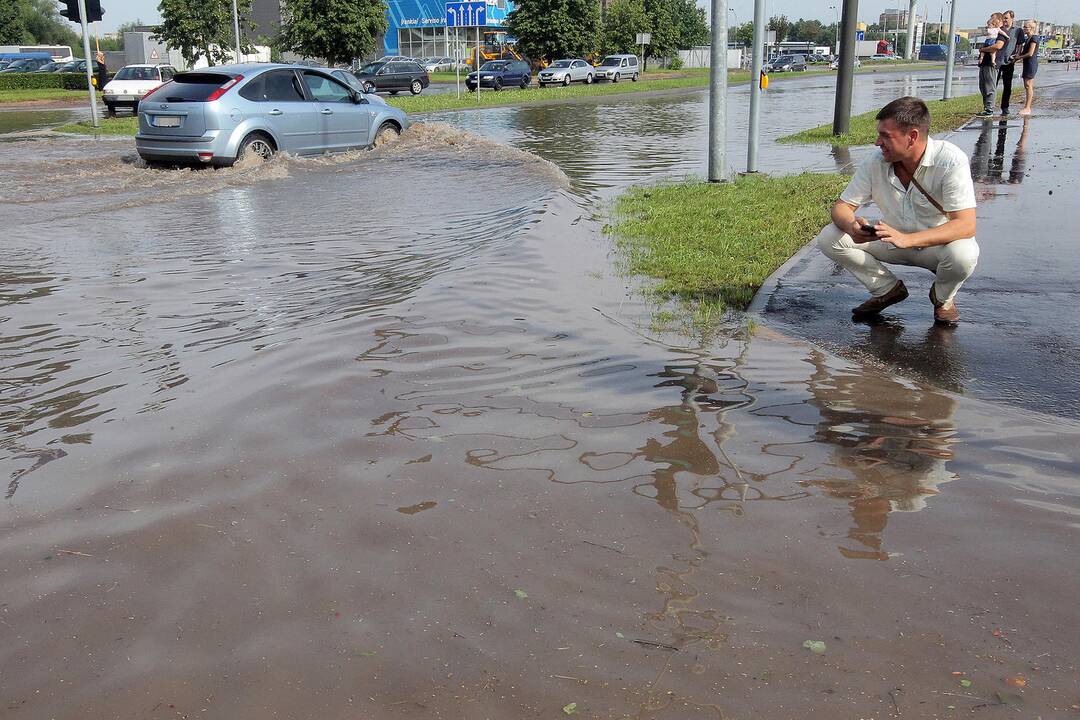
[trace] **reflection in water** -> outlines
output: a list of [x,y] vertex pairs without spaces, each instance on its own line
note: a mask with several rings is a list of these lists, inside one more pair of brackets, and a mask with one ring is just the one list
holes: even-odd
[[911,337],[911,331],[905,323],[888,318],[877,318],[860,324],[866,328],[865,334],[857,335],[850,349],[857,357],[876,358],[900,369],[906,376],[920,378],[953,392],[962,392],[968,376],[963,347],[957,337],[957,328],[932,325],[923,333]]
[[[955,478],[945,465],[953,456],[952,447],[956,430],[951,418],[955,409],[955,399],[944,393],[929,391],[888,375],[867,373],[858,368],[842,373],[829,369],[820,353],[814,350],[810,358],[816,369],[809,381],[810,403],[818,408],[821,417],[817,425],[816,439],[833,447],[831,464],[842,476],[810,481],[809,485],[822,488],[829,496],[848,501],[853,525],[846,536],[850,542],[838,548],[844,557],[886,560],[890,554],[884,549],[883,536],[890,513],[918,511],[926,507],[926,498],[938,494],[940,485]],[[881,415],[882,398],[889,398],[890,415]]]
[[970,162],[973,180],[977,183],[985,185],[1006,184],[1019,184],[1023,182],[1027,166],[1027,144],[1030,116],[1024,116],[1020,136],[1012,157],[1008,177],[1005,176],[1005,170],[1008,133],[1011,126],[1007,120],[987,120],[983,122]]

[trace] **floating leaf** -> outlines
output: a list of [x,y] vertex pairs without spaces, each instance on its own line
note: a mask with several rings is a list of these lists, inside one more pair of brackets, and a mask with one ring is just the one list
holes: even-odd
[[960,681],[960,685],[965,688],[970,688],[972,685],[972,681],[968,679],[961,679]]
[[571,715],[575,713],[577,708],[576,702],[571,702],[563,707],[562,710],[566,715]]
[[1016,676],[1012,676],[1005,679],[1005,683],[1013,687],[1026,687],[1027,681],[1023,676],[1018,675]]
[[526,592],[520,589],[514,589],[514,593],[518,599],[525,599],[529,597]]
[[826,651],[826,645],[823,641],[817,640],[805,640],[802,647],[809,649],[813,654],[824,654]]
[[615,634],[617,638],[623,639],[625,636],[620,632],[616,632]]

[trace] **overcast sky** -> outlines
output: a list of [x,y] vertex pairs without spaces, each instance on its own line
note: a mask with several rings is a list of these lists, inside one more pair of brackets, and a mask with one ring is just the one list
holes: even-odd
[[[1007,0],[1011,5],[997,7],[973,0],[957,0],[957,18],[959,27],[974,27],[983,22],[991,10],[1014,9],[1020,18],[1036,15],[1041,19],[1063,24],[1080,22],[1080,4],[1075,0]],[[156,0],[101,0],[105,11],[100,27],[103,32],[112,31],[121,23],[138,19],[151,24],[160,20]],[[766,0],[766,15],[785,14],[790,18],[816,18],[826,22],[834,22],[836,11],[829,6],[841,6],[841,0]],[[874,22],[885,7],[907,6],[907,1],[861,0],[859,7],[860,21]],[[752,19],[754,0],[729,0],[729,7],[741,23]],[[942,0],[920,0],[920,11],[935,20],[943,8],[947,21],[948,5]],[[709,5],[700,0],[698,4]]]

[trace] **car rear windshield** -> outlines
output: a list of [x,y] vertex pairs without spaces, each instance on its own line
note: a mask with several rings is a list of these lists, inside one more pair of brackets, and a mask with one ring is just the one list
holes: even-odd
[[149,101],[164,102],[205,102],[212,93],[231,79],[231,76],[217,73],[205,73],[192,72],[176,74],[170,83],[163,85],[143,100]]
[[509,63],[500,61],[494,62],[489,62],[480,67],[482,71],[500,71],[506,69]]

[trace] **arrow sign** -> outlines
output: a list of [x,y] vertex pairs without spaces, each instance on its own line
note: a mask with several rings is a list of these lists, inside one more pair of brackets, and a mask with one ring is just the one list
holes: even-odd
[[486,15],[486,2],[482,0],[478,2],[474,0],[463,2],[449,2],[445,3],[446,27],[463,27],[486,26],[487,22]]

